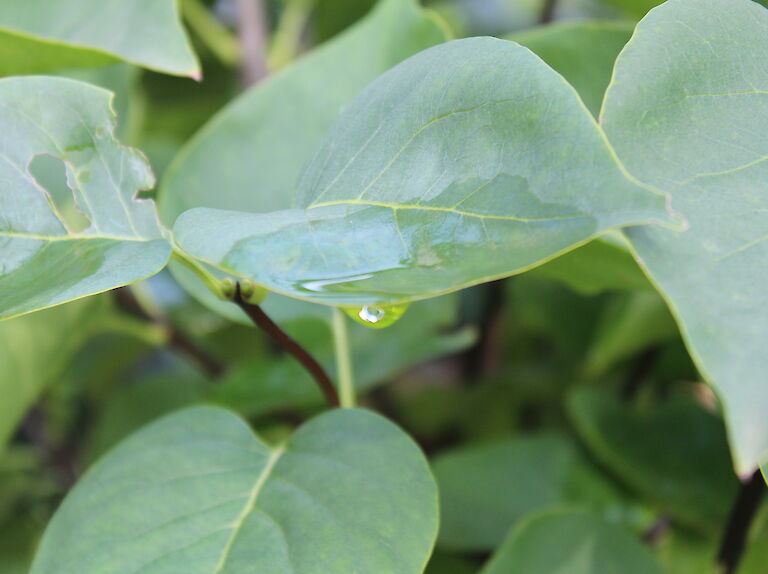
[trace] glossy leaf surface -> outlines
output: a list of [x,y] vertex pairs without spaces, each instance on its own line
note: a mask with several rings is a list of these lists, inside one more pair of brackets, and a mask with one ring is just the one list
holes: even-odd
[[[418,51],[446,40],[445,33],[438,23],[411,0],[383,0],[368,16],[347,31],[301,58],[294,64],[248,91],[229,105],[210,121],[177,156],[163,179],[159,200],[160,215],[166,224],[171,225],[182,212],[195,207],[206,207],[262,213],[291,208],[295,187],[302,170],[342,110],[366,85],[388,69]],[[228,318],[249,322],[237,307],[223,303],[210,293],[194,274],[177,264],[171,264],[171,270],[182,285],[200,301]],[[265,309],[278,320],[289,314],[313,314],[312,310],[273,295],[265,301]]]
[[69,67],[88,67],[105,65],[120,59],[146,68],[177,75],[197,77],[200,72],[199,65],[186,37],[179,18],[177,0],[133,0],[129,2],[96,0],[13,0],[0,3],[0,75],[29,74]]
[[[170,253],[151,201],[134,199],[137,191],[153,187],[153,176],[142,154],[119,144],[114,138],[115,120],[110,108],[111,93],[83,83],[56,78],[32,77],[0,80],[0,209],[0,319],[12,317],[131,283],[156,273],[165,266]],[[30,165],[41,157],[62,159],[66,168],[66,181],[71,193],[62,203],[31,174]],[[84,229],[73,229],[68,217],[74,214],[85,223]]]
[[768,194],[768,83],[768,10],[749,0],[671,0],[653,11],[639,24],[635,36],[618,59],[614,80],[608,91],[602,115],[604,128],[621,159],[634,176],[672,194],[673,208],[689,220],[690,230],[680,235],[649,227],[630,229],[627,234],[650,275],[669,302],[699,369],[716,388],[725,408],[736,467],[743,474],[768,460],[768,418],[764,415],[768,400],[766,344],[768,340],[768,217]]
[[239,574],[245,571],[314,574],[355,571],[388,574],[421,574],[430,555],[437,528],[437,491],[425,459],[414,443],[391,423],[365,410],[334,410],[305,423],[283,446],[268,446],[252,433],[243,421],[228,411],[200,406],[168,416],[132,436],[99,462],[69,495],[48,528],[31,573],[114,574],[180,572],[187,574]]
[[510,41],[475,37],[443,44],[418,54],[378,78],[346,110],[303,175],[296,191],[295,208],[263,215],[198,208],[185,213],[175,223],[176,238],[187,252],[227,274],[250,278],[269,289],[295,297],[333,305],[405,302],[432,296],[520,272],[572,248],[615,226],[674,221],[665,208],[665,197],[628,179],[616,162],[595,123],[570,86],[529,51]]

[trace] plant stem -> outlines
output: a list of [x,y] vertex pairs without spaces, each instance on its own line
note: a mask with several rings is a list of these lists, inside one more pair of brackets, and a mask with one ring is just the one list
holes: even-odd
[[543,0],[543,4],[539,18],[539,24],[541,25],[549,23],[553,20],[556,7],[557,0]]
[[166,331],[169,346],[195,363],[211,378],[219,378],[226,370],[225,365],[197,344],[184,333],[169,322],[164,316],[154,313],[143,306],[129,287],[122,287],[113,291],[120,307],[132,315],[142,318],[162,327]]
[[735,574],[745,550],[750,527],[766,490],[766,486],[761,471],[757,470],[748,481],[742,484],[731,511],[718,554],[718,563],[722,569],[722,574]]
[[333,383],[321,365],[298,343],[272,321],[259,305],[249,303],[242,297],[240,284],[236,283],[234,301],[248,316],[255,324],[269,335],[280,347],[293,356],[301,363],[317,383],[330,406],[335,407],[340,405],[339,396]]
[[198,276],[208,289],[212,291],[219,299],[228,300],[222,288],[222,282],[211,273],[201,264],[196,260],[190,256],[173,241],[172,258],[182,264]]
[[301,50],[302,37],[316,0],[288,0],[273,36],[268,55],[268,63],[271,71],[277,71],[295,59]]
[[240,61],[240,48],[237,41],[226,27],[217,20],[200,0],[182,0],[182,7],[183,16],[190,27],[215,57],[226,66],[234,66]]
[[258,83],[268,75],[266,48],[267,25],[266,12],[263,0],[236,0],[238,11],[238,32],[241,50],[241,66],[244,83],[248,86]]
[[337,308],[333,308],[333,322],[334,344],[341,406],[345,408],[351,408],[355,406],[356,402],[354,380],[348,333],[347,322],[344,312]]

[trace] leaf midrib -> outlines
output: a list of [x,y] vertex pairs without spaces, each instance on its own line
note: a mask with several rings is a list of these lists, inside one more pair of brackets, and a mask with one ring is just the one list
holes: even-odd
[[212,574],[220,574],[226,565],[227,560],[242,527],[247,519],[255,509],[258,498],[278,462],[287,449],[284,445],[273,450],[270,454],[262,471],[259,475],[249,496],[240,514],[235,521],[232,527],[232,532],[223,549],[219,560]]
[[317,208],[344,205],[357,205],[386,208],[394,210],[416,210],[444,212],[469,217],[493,220],[504,220],[526,222],[536,222],[558,220],[565,220],[589,217],[603,214],[599,212],[595,212],[588,214],[577,214],[565,216],[552,216],[540,218],[528,218],[511,215],[496,215],[479,213],[458,209],[454,207],[438,206],[431,206],[416,204],[395,204],[375,201],[355,199],[350,199],[346,200],[337,200],[313,204],[305,210],[309,211]]
[[88,240],[110,240],[124,242],[124,241],[141,242],[148,242],[160,239],[162,237],[148,238],[137,236],[114,236],[99,234],[85,234],[52,235],[50,236],[38,234],[20,233],[4,231],[0,231],[0,238],[4,237],[22,239],[36,240],[50,242]]

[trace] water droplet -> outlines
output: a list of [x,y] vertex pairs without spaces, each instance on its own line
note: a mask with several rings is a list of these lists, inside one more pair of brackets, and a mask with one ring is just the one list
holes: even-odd
[[374,324],[385,318],[386,312],[382,308],[375,306],[364,306],[358,313],[359,318],[368,323]]
[[299,287],[306,290],[319,293],[333,290],[333,287],[364,280],[373,277],[373,275],[369,273],[366,274],[340,277],[328,279],[305,281],[300,284]]
[[361,308],[357,307],[353,308],[344,308],[344,311],[357,322],[368,327],[375,328],[382,328],[387,327],[395,323],[404,314],[408,307],[408,303],[403,305],[366,305]]

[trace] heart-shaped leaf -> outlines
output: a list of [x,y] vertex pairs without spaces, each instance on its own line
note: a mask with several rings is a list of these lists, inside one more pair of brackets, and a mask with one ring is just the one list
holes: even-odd
[[626,178],[595,122],[569,85],[528,50],[512,42],[488,38],[473,38],[442,44],[410,58],[376,80],[346,110],[303,175],[296,192],[296,208],[262,215],[200,208],[182,214],[175,226],[176,238],[187,252],[226,273],[251,279],[269,289],[292,296],[333,305],[356,305],[403,302],[425,298],[523,271],[576,246],[613,227],[642,223],[674,221],[665,209],[665,197]]
[[200,73],[199,65],[186,37],[179,18],[177,0],[133,0],[126,2],[106,2],[102,0],[24,0],[0,2],[0,75],[29,74],[69,67],[103,66],[119,59],[147,68],[176,75],[198,77]]
[[542,574],[546,573],[589,574],[662,574],[662,569],[650,551],[620,527],[611,524],[595,516],[583,512],[563,510],[558,510],[535,515],[515,529],[493,557],[489,564],[482,570],[480,574]]
[[[164,267],[170,254],[170,245],[164,238],[152,201],[135,199],[137,191],[153,187],[154,179],[145,159],[138,152],[122,146],[113,137],[115,122],[110,106],[111,93],[87,84],[59,78],[30,77],[0,80],[0,210],[0,320],[121,286],[150,276]],[[30,165],[42,156],[58,158],[65,163],[67,184],[74,196],[61,203],[31,174]],[[83,220],[83,230],[69,229],[65,207]]]
[[617,61],[613,83],[608,90],[602,114],[604,128],[628,170],[643,181],[671,193],[674,208],[690,221],[690,230],[683,235],[648,226],[627,231],[640,260],[669,302],[700,372],[715,385],[725,408],[737,472],[746,473],[768,460],[768,388],[766,384],[768,327],[768,193],[768,75],[765,64],[768,53],[768,10],[749,0],[671,0],[648,14]]
[[360,410],[334,410],[305,423],[283,446],[269,446],[256,437],[239,417],[219,408],[199,407],[174,414],[133,435],[98,463],[69,495],[49,525],[30,574],[149,574],[165,572],[240,574],[246,572],[321,574],[349,572],[388,574],[421,574],[431,551],[437,531],[437,491],[426,462],[416,445],[394,425],[372,413]]

